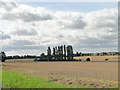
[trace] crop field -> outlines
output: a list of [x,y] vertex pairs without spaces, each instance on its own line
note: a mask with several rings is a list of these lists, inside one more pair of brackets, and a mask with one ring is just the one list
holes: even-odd
[[[116,56],[107,56],[105,57],[101,56],[95,57],[97,58],[91,56],[91,61],[89,62],[82,61],[74,62],[49,62],[34,62],[33,59],[25,59],[19,60],[21,59],[8,60],[7,59],[5,63],[2,63],[2,67],[3,73],[7,71],[8,72],[15,72],[20,73],[23,75],[25,75],[37,78],[43,78],[48,80],[48,86],[45,87],[48,87],[49,85],[49,83],[55,83],[55,85],[59,84],[66,85],[61,87],[68,87],[79,88],[83,87],[92,88],[117,88],[118,84],[118,62],[116,62],[118,57]],[[99,59],[103,61],[107,58],[112,61],[100,62],[92,62],[92,60],[94,61],[98,61]],[[84,59],[87,57],[74,57],[76,58],[80,58]],[[35,84],[34,88],[38,87]],[[3,81],[3,85],[5,85]],[[2,77],[6,78],[4,76]],[[15,79],[14,76],[13,79]],[[9,84],[9,79],[8,82]],[[4,75],[6,74],[2,74]],[[13,85],[12,87],[14,87]],[[38,83],[38,80],[37,81]],[[7,80],[6,82],[7,83]]]
[[116,56],[83,56],[74,57],[74,59],[82,59],[80,60],[85,61],[87,57],[88,57],[92,60],[90,61],[105,61],[105,59],[107,59],[111,62],[118,61],[118,55],[114,55]]

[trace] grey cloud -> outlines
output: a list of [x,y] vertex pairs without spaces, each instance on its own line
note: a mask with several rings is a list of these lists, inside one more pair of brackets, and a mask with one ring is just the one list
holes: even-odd
[[[117,49],[117,44],[113,44],[110,42],[111,43],[103,44],[86,44],[88,43],[84,44],[86,43],[82,44],[84,43],[79,43],[73,46],[79,50],[81,48],[87,48],[91,49],[94,48],[98,49],[103,48],[115,48],[116,47]],[[93,42],[92,40],[91,42]]]
[[36,30],[33,29],[29,30],[24,30],[26,29],[20,30],[19,29],[10,33],[13,35],[19,36],[17,35],[24,36],[28,36],[37,35],[37,34]]
[[67,28],[77,29],[81,29],[86,28],[84,27],[88,24],[85,22],[80,18],[74,21],[72,22],[74,22],[71,26],[67,26]]
[[2,15],[2,19],[7,20],[16,20],[20,19],[24,21],[25,22],[39,21],[47,20],[51,20],[53,17],[49,14],[47,14],[43,16],[42,16],[35,14],[26,12],[28,13],[26,13],[22,12],[24,13],[20,12],[22,13],[8,13],[10,12],[6,13]]
[[[84,21],[83,21],[81,17],[80,17],[75,20],[67,20],[72,22],[70,23],[65,22],[62,20],[63,21],[58,21],[58,23],[60,26],[64,26],[64,29],[72,29],[72,30],[76,29],[80,30],[78,29],[84,29],[87,25],[88,24]],[[70,17],[70,19],[71,19],[71,18]]]
[[23,15],[23,17],[21,14],[21,19],[22,17],[24,21],[27,22],[33,21],[46,20],[51,20],[53,17],[49,14],[47,14],[43,16],[36,15],[31,13],[27,13],[27,15]]
[[[118,39],[117,35],[113,36],[114,35],[108,35],[110,36],[107,35],[100,38],[103,38],[103,40],[101,39],[102,40],[95,38],[87,37],[87,39],[85,40],[80,41],[83,43],[90,44],[101,44],[99,45],[104,44],[106,44],[111,43]],[[109,47],[109,46],[108,45],[108,47]]]
[[91,53],[100,52],[105,52],[103,51],[108,52],[114,51],[112,52],[118,51],[118,47],[116,43],[116,45],[114,44],[115,45],[111,44],[104,44],[100,45],[90,44],[91,45],[87,44],[80,44],[72,46],[74,47],[73,50],[74,48],[74,52],[91,52],[89,53],[93,52]]
[[42,41],[42,43],[47,43],[51,41],[45,40],[47,41]]
[[60,35],[62,34],[58,35],[58,38],[64,38],[64,35]]
[[103,44],[107,43],[109,41],[106,42],[106,40],[99,40],[95,38],[88,38],[85,40],[81,40],[81,43],[86,44]]
[[6,34],[0,34],[0,40],[4,40],[12,38],[11,37],[11,36]]
[[25,40],[14,40],[10,42],[9,45],[4,45],[3,48],[5,51],[9,51],[20,50],[30,50],[28,51],[32,50],[36,50],[40,49],[41,50],[45,50],[46,47],[44,46],[37,46],[36,43],[37,42]]
[[[96,22],[98,23],[94,26],[97,28],[105,28],[109,27],[116,28],[117,26],[117,19],[119,18],[115,17],[114,18],[112,17],[107,19],[105,16],[103,19],[100,17],[99,18]],[[111,21],[112,21],[112,22],[111,23]],[[113,23],[113,21],[114,21],[114,22]]]
[[36,42],[25,40],[14,40],[12,41],[11,41],[10,45],[14,46],[12,45],[16,46],[20,46],[31,45],[35,45],[36,43]]
[[[116,48],[116,50],[118,46],[116,45],[118,45],[117,42],[118,40],[114,38],[110,37],[106,37],[108,36],[104,37],[104,40],[100,40],[96,38],[90,38],[90,37],[84,40],[80,40],[78,39],[77,43],[74,44],[75,49],[74,47],[75,51],[79,51],[84,48],[87,48],[84,50],[88,51],[87,50],[89,51],[89,49],[98,49],[96,50],[101,51],[101,48],[105,48],[111,50],[111,48]],[[91,51],[89,52],[93,52],[95,51]]]
[[0,4],[1,6],[0,7],[5,9],[8,10],[12,10],[12,9],[17,7],[17,5],[13,2],[2,2],[1,0]]
[[[44,51],[45,49],[46,51],[46,47],[44,46],[37,46],[33,45],[35,46],[3,46],[3,49],[8,52],[9,51],[20,50],[29,50],[30,53],[32,50],[39,50],[39,49]],[[29,51],[27,51],[27,52],[28,52]],[[18,53],[19,55],[19,52]],[[39,54],[40,54],[40,53],[39,52]]]

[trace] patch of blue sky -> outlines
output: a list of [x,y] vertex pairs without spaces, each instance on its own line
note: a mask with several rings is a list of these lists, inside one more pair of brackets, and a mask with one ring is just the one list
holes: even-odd
[[20,3],[29,5],[35,7],[40,7],[38,6],[43,7],[49,10],[54,11],[69,11],[84,12],[88,12],[100,10],[105,8],[109,8],[107,9],[112,8],[118,8],[118,3],[116,2],[18,2]]

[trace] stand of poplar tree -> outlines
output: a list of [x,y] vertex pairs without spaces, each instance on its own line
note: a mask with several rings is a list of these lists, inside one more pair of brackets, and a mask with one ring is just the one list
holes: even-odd
[[73,60],[73,49],[71,45],[68,45],[67,48],[64,44],[64,46],[59,46],[53,47],[53,52],[52,54],[51,49],[52,48],[48,47],[47,52],[47,57],[43,52],[41,55],[40,60],[47,60],[48,61],[53,60],[57,61],[58,60]]

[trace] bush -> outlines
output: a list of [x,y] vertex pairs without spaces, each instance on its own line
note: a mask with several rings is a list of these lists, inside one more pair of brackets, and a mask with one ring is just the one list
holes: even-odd
[[87,58],[86,61],[90,61],[90,58]]
[[105,59],[105,61],[108,61],[108,59]]
[[81,59],[77,60],[80,61],[81,61]]
[[35,56],[34,61],[38,61],[36,57]]

